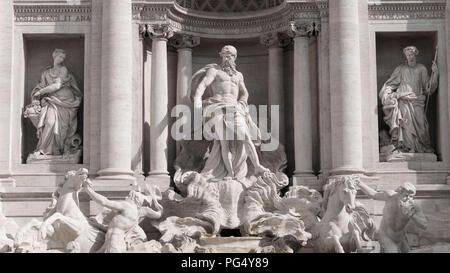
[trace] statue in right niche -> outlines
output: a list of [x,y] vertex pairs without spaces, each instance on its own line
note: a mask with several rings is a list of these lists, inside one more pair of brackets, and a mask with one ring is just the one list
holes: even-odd
[[432,64],[431,71],[431,76],[429,76],[427,69],[424,65],[416,62],[416,57],[420,51],[414,46],[408,46],[402,50],[406,59],[406,63],[399,65],[394,71],[390,77],[383,86],[379,94],[383,106],[384,120],[390,129],[389,132],[392,144],[394,145],[397,153],[435,153],[431,145],[429,130],[429,125],[426,117],[426,113],[429,107],[429,97],[438,89],[438,67],[436,63],[436,55]]

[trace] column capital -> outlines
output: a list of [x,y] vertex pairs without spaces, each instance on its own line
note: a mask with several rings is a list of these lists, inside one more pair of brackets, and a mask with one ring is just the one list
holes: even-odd
[[290,23],[289,30],[287,31],[288,35],[294,38],[297,37],[306,37],[308,38],[313,36],[317,36],[320,31],[320,25],[318,25],[314,22],[310,23],[297,23],[293,21],[291,22]]
[[160,24],[140,24],[139,26],[140,38],[144,38],[148,37],[152,39],[165,39],[167,40],[173,36],[173,31],[171,27],[167,24],[163,24],[159,23]]
[[273,47],[284,47],[288,46],[291,42],[292,38],[287,35],[287,33],[279,32],[270,32],[260,36],[260,43],[270,48]]
[[195,36],[191,35],[177,33],[169,40],[169,44],[173,47],[177,49],[193,48],[194,47],[198,46],[200,43],[200,37]]

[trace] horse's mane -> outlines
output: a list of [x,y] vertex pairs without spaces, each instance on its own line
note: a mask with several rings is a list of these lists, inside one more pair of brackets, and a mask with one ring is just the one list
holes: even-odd
[[330,196],[332,196],[335,192],[337,184],[338,186],[339,181],[343,181],[344,180],[330,179],[328,183],[323,187],[324,189],[323,199],[322,204],[322,211],[324,214],[327,209],[327,207],[329,200]]

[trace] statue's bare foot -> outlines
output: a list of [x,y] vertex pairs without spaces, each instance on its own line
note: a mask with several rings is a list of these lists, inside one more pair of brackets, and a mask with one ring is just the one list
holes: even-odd
[[261,165],[257,166],[255,166],[255,173],[256,175],[260,174],[264,174],[266,172],[270,172],[270,170],[269,169],[264,167]]
[[224,176],[224,180],[233,180],[234,176],[234,172],[230,172],[232,173],[228,173],[226,176],[225,178]]

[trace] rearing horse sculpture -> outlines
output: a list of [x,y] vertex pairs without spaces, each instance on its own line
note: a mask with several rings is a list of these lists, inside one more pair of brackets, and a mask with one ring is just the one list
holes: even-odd
[[314,250],[317,252],[334,252],[338,253],[353,252],[364,252],[361,245],[361,239],[367,240],[363,235],[368,235],[372,238],[375,231],[373,221],[363,206],[355,201],[357,190],[357,182],[360,178],[357,176],[337,176],[330,179],[328,183],[324,186],[324,197],[322,207],[324,214],[321,220],[314,229],[313,240]]
[[66,247],[66,251],[73,252],[94,252],[102,246],[104,239],[105,233],[90,224],[87,217],[83,214],[79,207],[79,200],[78,195],[81,190],[83,182],[87,179],[88,171],[82,168],[77,171],[69,171],[66,176],[64,182],[60,184],[54,195],[53,203],[46,213],[45,219],[40,228],[40,234],[43,239],[48,238],[53,238],[62,243]]

